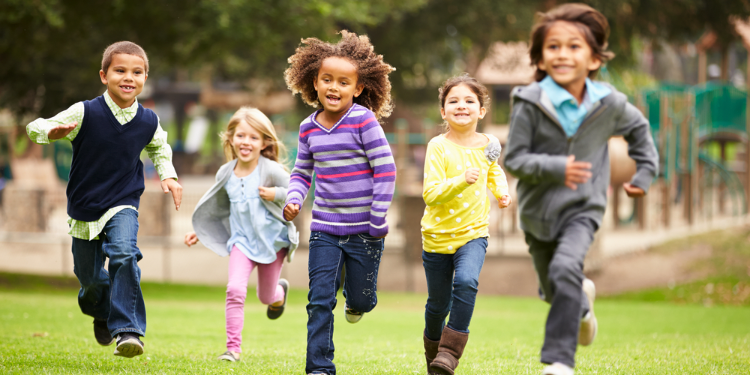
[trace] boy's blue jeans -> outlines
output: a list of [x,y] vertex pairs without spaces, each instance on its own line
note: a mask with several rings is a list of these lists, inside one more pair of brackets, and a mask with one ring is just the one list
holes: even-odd
[[525,236],[540,282],[539,292],[540,298],[551,304],[546,323],[544,343],[541,352],[541,362],[548,364],[558,362],[574,367],[581,318],[588,313],[589,302],[582,290],[584,260],[598,227],[594,221],[588,218],[578,218],[570,221],[562,230],[556,242],[541,242],[527,232]]
[[467,333],[473,312],[478,286],[478,280],[483,264],[488,244],[487,238],[478,238],[468,242],[457,250],[455,254],[422,253],[423,264],[427,281],[428,295],[427,303],[425,307],[425,334],[428,339],[435,341],[440,340],[447,316],[450,312],[448,324],[450,328],[459,332]]
[[363,313],[371,311],[377,304],[376,286],[379,267],[384,246],[383,239],[378,239],[365,234],[359,234],[339,236],[320,232],[312,232],[309,243],[309,260],[308,267],[309,277],[307,341],[306,373],[325,374],[335,375],[333,334],[334,322],[333,310],[337,303],[336,294],[340,285],[342,268],[346,267],[343,293],[349,308]]
[[[140,287],[140,269],[137,263],[143,257],[136,244],[138,228],[138,213],[132,209],[124,209],[112,217],[105,225],[97,240],[90,241],[73,238],[72,247],[74,263],[74,272],[81,286],[78,297],[79,305],[83,313],[99,320],[106,320],[109,331],[113,337],[122,332],[132,332],[145,337],[146,325],[146,311]],[[105,257],[109,257],[108,272],[104,268]]]

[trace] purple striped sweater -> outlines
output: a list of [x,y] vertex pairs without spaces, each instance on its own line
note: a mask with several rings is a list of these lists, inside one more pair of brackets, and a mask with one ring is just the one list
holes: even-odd
[[388,232],[386,213],[391,203],[395,187],[396,169],[391,150],[382,128],[370,110],[355,103],[340,120],[329,130],[316,121],[317,110],[300,124],[298,154],[290,179],[286,204],[302,204],[308,193],[314,173],[316,182],[311,231],[318,231],[335,235],[348,235],[365,233],[377,237],[385,236]]

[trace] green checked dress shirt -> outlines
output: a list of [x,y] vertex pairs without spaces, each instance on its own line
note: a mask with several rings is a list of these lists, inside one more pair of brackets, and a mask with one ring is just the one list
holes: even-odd
[[[62,139],[73,141],[79,132],[84,116],[84,102],[77,102],[66,110],[49,119],[40,118],[27,125],[27,133],[33,142],[44,145],[55,141],[48,138],[49,131],[56,126],[76,122],[80,124]],[[167,134],[159,124],[152,140],[145,148],[149,158],[152,160],[161,180],[178,177],[172,163],[172,151],[167,141]],[[98,220],[90,222],[79,221],[69,217],[68,222],[70,229],[69,233],[72,237],[89,241],[98,239],[104,226],[115,214],[124,209],[138,210],[133,206],[118,206],[110,209]],[[108,107],[122,126],[134,118],[137,112],[138,106],[137,98],[129,108],[120,108],[111,98],[107,91],[103,95]]]

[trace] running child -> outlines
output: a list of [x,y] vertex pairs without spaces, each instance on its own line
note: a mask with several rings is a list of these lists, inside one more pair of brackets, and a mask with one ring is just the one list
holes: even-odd
[[227,350],[217,358],[233,362],[240,360],[245,301],[249,276],[256,267],[258,271],[257,295],[261,303],[268,305],[267,312],[268,319],[278,319],[284,311],[289,285],[287,280],[279,278],[285,257],[289,263],[298,244],[298,233],[293,223],[283,220],[282,208],[287,196],[289,174],[280,162],[285,153],[285,148],[278,138],[272,123],[262,112],[255,108],[243,107],[234,114],[221,138],[227,163],[220,167],[216,175],[216,183],[206,192],[197,205],[193,214],[192,221],[195,232],[186,233],[185,244],[190,246],[200,241],[207,247],[221,256],[230,255],[226,302],[226,318]]
[[[99,77],[107,89],[102,95],[94,99],[77,103],[50,119],[38,119],[27,125],[27,132],[32,141],[39,144],[47,144],[62,139],[70,141],[74,150],[66,194],[75,273],[81,286],[77,299],[82,312],[94,318],[94,335],[99,345],[108,346],[116,342],[115,355],[129,358],[143,353],[144,345],[140,338],[146,333],[146,312],[140,285],[140,269],[137,262],[143,258],[137,243],[139,200],[145,188],[143,166],[139,156],[145,148],[159,175],[164,193],[172,192],[175,206],[179,210],[182,193],[172,162],[172,151],[167,141],[167,134],[161,127],[155,113],[139,104],[136,97],[142,90],[148,75],[149,65],[146,53],[140,46],[131,42],[124,41],[111,44],[104,52]],[[108,271],[104,269],[105,258],[109,258]]]
[[284,214],[288,221],[297,216],[310,188],[314,172],[316,180],[309,247],[309,277],[306,373],[335,375],[333,335],[333,314],[342,271],[345,266],[344,294],[346,301],[345,318],[354,324],[377,305],[376,286],[384,239],[388,232],[386,213],[391,203],[395,187],[396,169],[390,148],[378,119],[389,116],[392,110],[389,75],[394,68],[382,61],[382,55],[376,55],[368,38],[342,30],[340,42],[333,44],[308,37],[289,59],[290,66],[284,74],[288,87],[317,110],[301,123],[297,159],[291,176]]
[[547,321],[540,362],[548,365],[541,373],[555,375],[574,374],[576,345],[591,345],[597,333],[597,322],[593,309],[595,290],[593,282],[583,276],[583,261],[605,211],[610,177],[608,147],[609,137],[622,135],[629,144],[629,156],[636,161],[637,170],[630,183],[623,185],[629,197],[643,197],[658,172],[658,156],[649,131],[649,124],[640,111],[628,102],[626,96],[607,84],[593,81],[599,68],[614,55],[606,50],[609,26],[605,16],[584,4],[564,4],[542,15],[531,33],[531,60],[536,69],[536,82],[514,90],[510,130],[504,163],[507,171],[519,179],[517,187],[521,223],[540,283],[540,297],[551,305]]
[[[484,117],[489,103],[488,89],[473,78],[465,74],[447,80],[439,90],[441,114],[447,125],[448,132],[432,139],[428,145],[425,159],[423,197],[427,206],[421,221],[423,245],[422,259],[427,282],[428,296],[425,312],[425,326],[423,337],[428,374],[454,374],[467,342],[478,286],[478,280],[487,249],[490,206],[487,189],[495,196],[501,209],[508,207],[512,201],[505,174],[498,163],[501,147],[497,138],[491,135],[476,132],[478,121]],[[445,319],[450,313],[450,318],[446,327]]]

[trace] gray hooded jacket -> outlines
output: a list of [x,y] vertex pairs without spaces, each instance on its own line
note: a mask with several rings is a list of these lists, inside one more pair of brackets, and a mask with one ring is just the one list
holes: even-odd
[[[237,162],[235,159],[221,166],[216,175],[216,182],[200,200],[195,209],[192,218],[193,227],[201,243],[219,255],[228,256],[227,243],[231,236],[231,231],[229,218],[230,212],[230,203],[228,195],[224,187],[231,175]],[[287,261],[291,262],[294,252],[299,244],[299,235],[293,223],[283,219],[282,208],[286,199],[289,175],[279,164],[260,155],[258,166],[260,177],[260,186],[269,187],[275,187],[275,194],[273,202],[261,199],[262,204],[276,219],[287,225],[289,240],[291,244],[287,256]]]
[[[610,176],[608,143],[609,137],[622,135],[628,143],[628,154],[636,163],[637,170],[630,183],[646,191],[658,173],[658,155],[649,130],[649,123],[639,110],[628,102],[626,96],[612,88],[612,93],[593,105],[574,135],[568,138],[558,120],[553,104],[538,84],[534,82],[528,86],[515,88],[511,96],[514,102],[511,115],[509,138],[505,150],[504,164],[507,171],[519,179],[517,187],[520,216],[522,229],[541,241],[554,241],[563,227],[573,218],[588,217],[600,225],[605,211]],[[568,155],[575,155],[575,160],[592,163],[592,176],[585,184],[579,184],[576,191],[564,186],[567,159]]]

